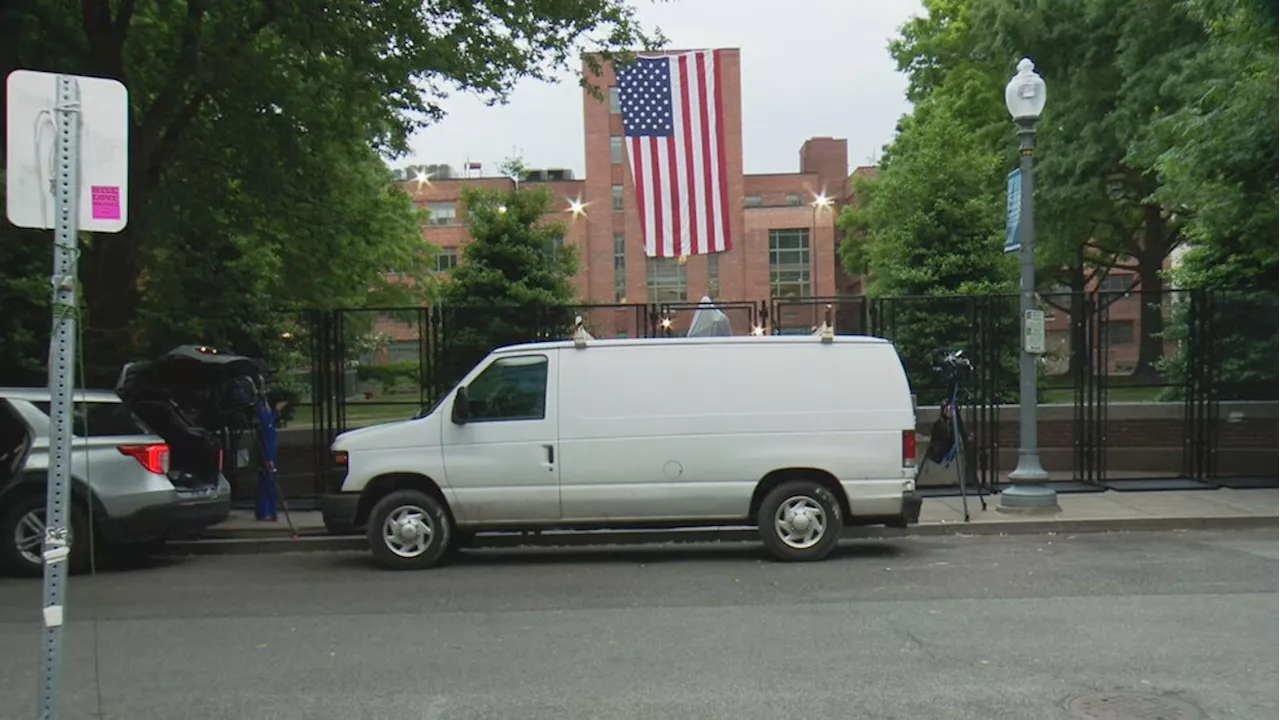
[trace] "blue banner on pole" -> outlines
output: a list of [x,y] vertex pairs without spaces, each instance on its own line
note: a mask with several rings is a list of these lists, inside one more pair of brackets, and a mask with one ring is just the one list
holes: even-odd
[[1020,233],[1021,193],[1021,176],[1020,169],[1016,169],[1008,174],[1007,179],[1006,239],[1004,246],[1004,252],[1015,252],[1021,250]]

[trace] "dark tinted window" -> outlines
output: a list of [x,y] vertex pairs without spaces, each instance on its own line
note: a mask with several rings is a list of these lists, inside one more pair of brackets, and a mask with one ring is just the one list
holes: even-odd
[[[139,435],[151,434],[136,421],[122,403],[100,402],[76,403],[74,407],[73,433],[78,436],[101,437]],[[50,412],[50,404],[46,402],[32,403],[47,416]]]
[[536,420],[545,418],[548,362],[545,356],[522,356],[498,359],[481,373],[467,388],[471,414],[470,421]]

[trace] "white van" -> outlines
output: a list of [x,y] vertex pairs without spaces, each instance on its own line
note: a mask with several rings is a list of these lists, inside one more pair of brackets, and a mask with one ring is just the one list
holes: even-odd
[[481,531],[551,529],[617,529],[755,525],[770,553],[783,560],[818,560],[833,550],[844,526],[875,524],[902,526],[919,521],[920,503],[914,485],[915,445],[914,418],[907,377],[891,343],[868,337],[766,336],[557,341],[497,348],[421,418],[345,432],[332,445],[335,461],[346,470],[339,492],[321,498],[326,524],[331,530],[366,529],[371,551],[382,565],[395,569],[430,567]]

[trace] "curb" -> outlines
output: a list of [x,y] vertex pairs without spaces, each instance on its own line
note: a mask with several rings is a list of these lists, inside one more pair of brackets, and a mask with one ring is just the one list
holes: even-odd
[[[845,529],[844,539],[866,539],[912,537],[1079,534],[1087,533],[1277,529],[1278,516],[1241,515],[1205,517],[1148,517],[1062,520],[1000,520],[965,523],[929,523],[906,528],[858,527]],[[710,528],[701,529],[607,532],[583,532],[507,533],[478,536],[472,547],[482,548],[620,546],[646,544],[678,544],[757,541],[755,528]],[[293,539],[285,537],[262,537],[260,531],[245,536],[169,542],[165,553],[173,555],[238,555],[357,551],[367,551],[367,541],[361,535],[306,535]]]

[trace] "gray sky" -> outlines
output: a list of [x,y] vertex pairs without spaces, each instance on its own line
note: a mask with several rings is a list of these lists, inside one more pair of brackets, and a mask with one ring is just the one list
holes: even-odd
[[[920,0],[669,0],[665,2],[634,0],[646,28],[660,27],[674,49],[733,47],[741,48],[745,168],[750,173],[798,171],[798,148],[811,136],[845,137],[849,142],[850,166],[866,165],[892,137],[897,120],[909,108],[904,98],[905,78],[897,72],[885,48],[901,24],[921,12]],[[460,172],[466,160],[482,162],[487,175],[505,158],[520,155],[528,168],[568,167],[583,178],[584,160],[581,90],[570,75],[558,84],[521,82],[507,106],[487,107],[475,96],[457,95],[444,102],[447,118],[419,133],[412,142],[412,154],[395,164],[448,163]]]

